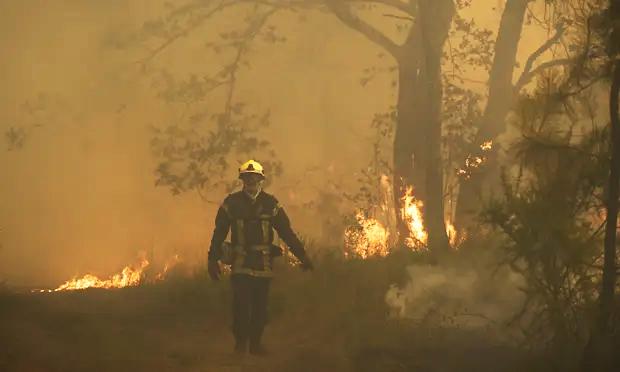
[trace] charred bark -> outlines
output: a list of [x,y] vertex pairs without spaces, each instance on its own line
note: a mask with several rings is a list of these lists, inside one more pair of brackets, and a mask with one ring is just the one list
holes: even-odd
[[[397,210],[401,207],[399,197],[402,193],[402,188],[407,185],[413,186],[415,196],[424,203],[423,216],[428,234],[428,246],[431,251],[446,250],[449,246],[444,219],[443,179],[441,156],[441,110],[442,104],[441,55],[455,11],[454,3],[450,0],[433,1],[429,0],[420,0],[418,4],[418,14],[417,21],[405,46],[409,49],[402,53],[399,60],[399,87],[397,128],[394,141],[394,191]],[[399,219],[399,229],[401,245],[408,232],[405,222]]]
[[[393,56],[399,67],[399,90],[397,106],[397,121],[394,140],[393,154],[394,174],[393,191],[399,237],[399,246],[404,246],[404,240],[409,234],[409,230],[398,212],[402,207],[400,199],[406,186],[413,186],[416,198],[424,203],[423,216],[427,228],[429,248],[433,250],[448,247],[448,239],[445,229],[443,199],[443,174],[440,154],[441,140],[441,111],[442,99],[441,70],[441,57],[455,11],[454,0],[419,0],[414,6],[394,1],[388,4],[416,18],[408,37],[403,45],[397,45],[390,39],[352,12],[347,3],[341,0],[331,0],[326,4],[336,16],[345,24],[359,32]],[[417,9],[407,8],[417,6]]]
[[620,70],[620,59],[615,62],[613,79],[610,94],[610,101],[611,133],[612,138],[611,145],[611,157],[609,185],[609,193],[607,207],[607,213],[606,228],[604,242],[604,257],[603,278],[600,299],[600,310],[598,321],[598,330],[603,334],[609,334],[611,331],[611,322],[613,313],[616,281],[616,244],[618,205],[620,174],[620,121],[619,112]]
[[617,275],[616,266],[616,242],[618,210],[618,200],[620,192],[620,119],[619,114],[620,68],[620,59],[614,63],[614,70],[609,102],[611,125],[611,154],[608,196],[606,207],[607,211],[604,242],[604,259],[601,292],[599,298],[599,311],[596,323],[591,332],[590,338],[584,352],[584,357],[582,363],[582,371],[588,371],[594,370],[601,371],[614,371],[613,360],[614,355],[612,323],[614,307],[616,279]]
[[[479,130],[473,144],[475,150],[484,141],[493,140],[505,130],[505,119],[514,102],[513,85],[512,81],[519,42],[521,36],[525,14],[529,0],[507,0],[501,19],[495,46],[494,57],[489,75],[488,86],[488,100],[480,124]],[[479,210],[482,195],[487,193],[483,186],[492,185],[499,180],[499,169],[496,158],[497,152],[497,145],[486,155],[486,162],[481,172],[461,181],[455,220],[457,227],[467,227],[473,213]]]
[[404,46],[405,50],[398,61],[399,67],[398,85],[397,120],[393,143],[393,188],[394,202],[399,240],[397,245],[403,248],[405,244],[404,240],[409,234],[408,227],[399,212],[402,206],[401,197],[406,186],[419,184],[414,179],[414,168],[420,160],[414,158],[414,149],[420,146],[413,142],[417,141],[416,132],[419,131],[418,122],[419,113],[415,110],[413,105],[420,97],[418,86],[418,71],[419,45],[416,39],[417,30],[412,28],[408,41]]
[[449,243],[444,220],[443,171],[441,156],[442,96],[441,61],[443,47],[447,37],[455,11],[454,3],[450,0],[439,1],[425,0],[419,2],[422,44],[424,48],[423,70],[425,92],[428,99],[427,105],[422,109],[424,113],[422,117],[426,120],[425,131],[427,138],[421,146],[426,158],[426,204],[425,217],[427,222],[428,236],[428,246],[431,251],[437,252],[449,249]]
[[620,360],[616,355],[617,346],[618,338],[614,339],[613,320],[616,307],[615,300],[615,290],[617,278],[617,251],[616,244],[620,186],[620,67],[620,0],[609,0],[609,7],[605,12],[609,18],[609,38],[607,42],[607,51],[612,63],[612,80],[609,98],[609,107],[611,127],[611,153],[608,198],[606,205],[607,212],[604,241],[604,258],[601,289],[599,300],[599,313],[587,344],[585,348],[581,366],[583,371],[589,371],[593,370],[606,371],[618,370],[620,366]]

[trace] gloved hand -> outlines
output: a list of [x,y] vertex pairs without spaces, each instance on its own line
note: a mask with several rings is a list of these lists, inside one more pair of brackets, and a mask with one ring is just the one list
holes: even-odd
[[301,269],[304,271],[313,271],[314,269],[314,267],[309,257],[305,256],[301,261]]
[[212,280],[216,281],[220,279],[220,275],[221,273],[219,265],[217,261],[209,261],[208,264],[208,271],[209,275]]

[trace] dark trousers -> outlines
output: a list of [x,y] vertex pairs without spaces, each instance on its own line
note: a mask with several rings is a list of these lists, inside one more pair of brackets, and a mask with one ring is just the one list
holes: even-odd
[[231,276],[233,292],[233,302],[232,306],[233,318],[233,333],[238,344],[245,343],[249,340],[251,345],[259,346],[264,327],[267,321],[267,315],[268,295],[271,279],[269,278],[262,278],[241,274],[235,274]]

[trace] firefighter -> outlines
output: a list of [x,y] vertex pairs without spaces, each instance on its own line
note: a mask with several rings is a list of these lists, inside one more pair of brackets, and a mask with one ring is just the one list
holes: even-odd
[[[239,167],[239,177],[243,183],[242,190],[228,195],[217,212],[214,230],[208,255],[208,271],[211,279],[218,281],[221,273],[218,260],[231,265],[231,281],[233,292],[232,314],[233,320],[232,328],[235,339],[235,352],[244,353],[249,349],[250,354],[263,355],[267,353],[261,343],[261,338],[267,319],[267,299],[272,276],[273,259],[281,253],[278,246],[273,245],[274,229],[282,240],[289,246],[290,250],[301,262],[301,267],[304,271],[312,270],[313,266],[296,234],[292,229],[288,216],[275,197],[263,191],[262,187],[265,177],[262,165],[256,161],[250,159]],[[231,239],[230,244],[224,243],[230,229]]]

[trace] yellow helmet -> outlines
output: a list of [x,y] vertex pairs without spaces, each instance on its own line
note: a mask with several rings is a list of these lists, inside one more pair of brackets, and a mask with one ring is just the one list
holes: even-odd
[[250,174],[248,173],[258,174],[262,176],[263,177],[265,177],[263,169],[263,167],[261,164],[254,160],[248,160],[248,161],[242,164],[239,168],[239,174],[240,178],[243,174]]

